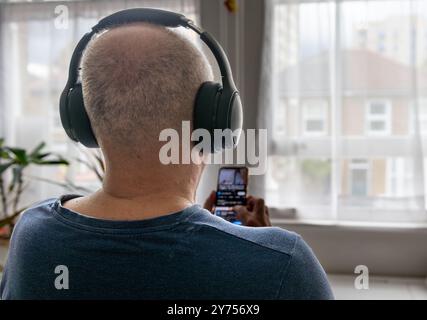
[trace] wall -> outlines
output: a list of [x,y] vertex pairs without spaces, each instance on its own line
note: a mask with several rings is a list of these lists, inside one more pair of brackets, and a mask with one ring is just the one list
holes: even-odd
[[328,273],[352,274],[357,265],[366,265],[369,269],[370,274],[393,276],[427,277],[427,251],[425,245],[427,238],[427,229],[385,228],[368,227],[364,228],[359,227],[303,225],[275,223],[277,225],[289,230],[299,233],[312,248],[322,265]]

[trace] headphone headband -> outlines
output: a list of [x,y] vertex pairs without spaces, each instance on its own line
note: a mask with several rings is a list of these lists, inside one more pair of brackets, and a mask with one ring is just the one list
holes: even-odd
[[[204,87],[211,87],[198,91],[199,100],[206,100],[212,102],[210,114],[206,115],[196,110],[196,119],[206,117],[205,120],[195,121],[195,127],[200,127],[200,123],[210,123],[209,130],[216,128],[241,127],[242,116],[240,99],[238,97],[238,91],[233,80],[232,71],[227,57],[221,45],[207,32],[196,26],[191,20],[180,14],[163,10],[148,8],[134,8],[116,12],[102,19],[94,26],[90,32],[86,33],[78,43],[71,57],[68,79],[60,98],[60,110],[63,127],[72,140],[81,142],[85,145],[91,147],[97,147],[97,143],[84,107],[81,85],[78,83],[81,58],[86,47],[94,35],[103,30],[131,23],[144,22],[171,28],[184,27],[197,33],[202,41],[208,46],[215,58],[219,67],[221,74],[222,86],[218,87],[208,85]],[[69,105],[78,105],[81,110],[77,111]],[[237,113],[231,110],[240,109]]]
[[[215,39],[207,32],[196,26],[193,21],[185,17],[184,15],[173,12],[158,9],[144,8],[136,8],[119,11],[100,20],[91,30],[96,33],[102,30],[125,24],[137,22],[145,22],[172,28],[183,27],[190,29],[198,33],[202,41],[210,48],[218,63],[222,77],[224,87],[230,86],[233,90],[237,90],[233,80],[232,73],[227,57],[223,49]],[[222,63],[224,61],[228,62],[226,64]]]
[[230,88],[230,91],[236,91],[237,89],[234,82],[230,65],[227,57],[221,45],[207,32],[196,26],[192,21],[181,14],[158,9],[144,8],[136,8],[119,11],[102,19],[93,27],[91,32],[85,34],[76,47],[72,56],[69,71],[69,75],[66,87],[71,88],[77,81],[80,62],[83,52],[89,42],[94,35],[102,30],[136,22],[145,22],[172,28],[176,28],[181,26],[192,30],[199,34],[200,38],[209,48],[213,54],[216,60],[220,70],[223,85],[224,89]]
[[187,27],[189,21],[184,15],[173,12],[158,9],[144,8],[133,8],[135,9],[130,9],[119,11],[104,18],[99,21],[92,29],[96,32],[119,25],[137,22],[145,22],[159,25],[167,27],[175,28],[180,26]]

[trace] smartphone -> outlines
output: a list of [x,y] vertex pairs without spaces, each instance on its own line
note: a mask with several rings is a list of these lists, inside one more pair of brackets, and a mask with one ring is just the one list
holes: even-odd
[[214,214],[234,224],[242,225],[241,221],[237,219],[236,214],[233,210],[233,206],[238,205],[246,205],[246,201],[248,177],[248,168],[244,167],[223,167],[219,169],[218,180],[218,184],[216,194],[216,198]]

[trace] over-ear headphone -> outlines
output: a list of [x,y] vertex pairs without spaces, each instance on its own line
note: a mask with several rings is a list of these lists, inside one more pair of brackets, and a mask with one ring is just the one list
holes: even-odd
[[[70,62],[68,80],[60,98],[60,115],[62,124],[68,136],[73,140],[91,148],[99,147],[85,108],[81,83],[79,78],[80,64],[84,49],[95,34],[106,29],[134,22],[145,22],[172,28],[183,27],[188,28],[199,34],[200,38],[210,49],[217,61],[221,74],[222,84],[214,82],[206,82],[202,84],[197,93],[195,102],[193,119],[194,129],[207,129],[211,136],[211,151],[216,152],[226,148],[232,148],[237,145],[242,127],[243,117],[242,106],[238,91],[233,80],[230,64],[222,47],[209,33],[196,26],[191,20],[180,14],[163,10],[143,8],[135,8],[117,12],[102,19],[94,26],[90,32],[86,33],[78,43],[74,51]],[[214,145],[214,129],[227,130],[236,133]]]

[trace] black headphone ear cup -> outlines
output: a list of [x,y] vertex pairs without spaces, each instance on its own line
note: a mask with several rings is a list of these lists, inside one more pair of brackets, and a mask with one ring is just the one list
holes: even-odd
[[227,92],[223,91],[220,96],[218,105],[216,118],[215,120],[217,128],[223,129],[223,140],[220,146],[223,149],[231,149],[237,146],[240,136],[242,127],[243,117],[242,105],[241,102],[240,97],[237,91]]
[[[202,128],[208,130],[211,138],[211,153],[220,151],[224,149],[232,148],[236,147],[239,141],[243,123],[243,112],[241,100],[237,91],[228,94],[224,94],[222,86],[218,83],[212,82],[204,82],[200,88],[197,95],[194,112],[194,129],[198,129]],[[214,129],[227,130],[231,130],[231,137],[226,135],[223,141],[218,141],[215,143]]]
[[68,101],[68,95],[69,91],[68,89],[64,89],[60,97],[60,117],[62,125],[66,133],[70,139],[76,142],[78,142],[77,138],[74,134],[74,129],[73,131],[72,126],[69,114],[70,114],[69,106]]
[[85,108],[84,103],[82,88],[81,84],[76,84],[73,89],[72,88],[68,94],[68,116],[72,134],[76,139],[78,141],[87,147],[91,148],[95,148],[99,147],[91,126],[90,121]]
[[193,128],[194,130],[199,129],[204,129],[208,131],[210,135],[211,139],[211,152],[214,152],[214,146],[213,142],[214,134],[214,129],[218,129],[216,122],[217,111],[219,102],[219,98],[222,91],[222,87],[219,83],[213,82],[204,82],[200,87],[197,93],[195,102],[194,113],[193,122],[194,120]]

